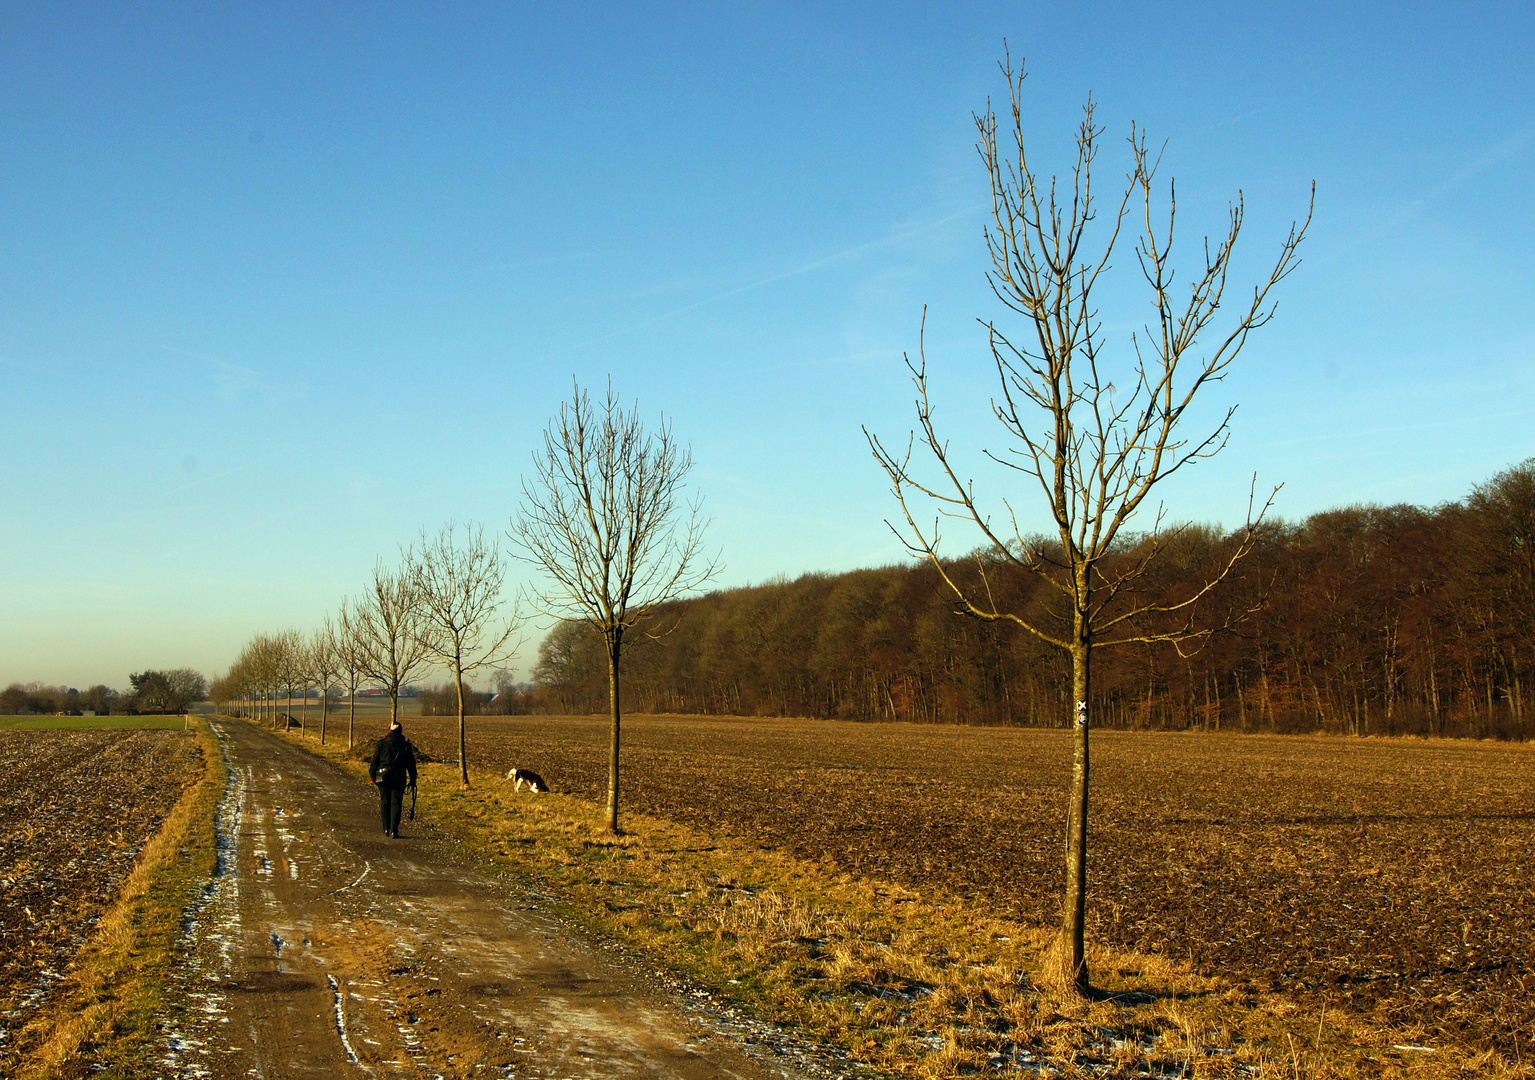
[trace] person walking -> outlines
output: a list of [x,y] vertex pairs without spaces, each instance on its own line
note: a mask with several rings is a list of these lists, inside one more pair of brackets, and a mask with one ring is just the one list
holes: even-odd
[[414,786],[417,781],[417,765],[413,746],[404,736],[399,721],[392,721],[387,735],[379,740],[369,766],[369,777],[379,790],[382,822],[385,834],[393,838],[399,838],[399,825],[402,813],[404,792],[407,786]]

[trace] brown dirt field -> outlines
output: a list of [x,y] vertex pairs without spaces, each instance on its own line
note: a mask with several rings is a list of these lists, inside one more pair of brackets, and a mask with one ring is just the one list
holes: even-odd
[[[1511,1057],[1530,1040],[1535,1013],[1535,858],[1535,747],[1467,742],[1101,732],[1094,735],[1090,913],[1094,938],[1145,953],[1163,954],[1255,990],[1277,990],[1314,1005],[1346,1008],[1462,1046],[1495,1045]],[[624,805],[905,885],[931,896],[947,894],[1026,921],[1053,924],[1061,897],[1061,851],[1071,737],[1062,731],[848,724],[839,722],[636,717],[626,720]],[[606,789],[605,718],[475,717],[469,720],[470,763],[502,771],[514,764],[542,773],[555,789],[599,801]],[[456,759],[456,721],[416,717],[406,728],[419,747],[436,758]]]
[[144,843],[154,835],[188,782],[200,775],[198,745],[187,733],[171,731],[44,730],[40,731],[0,731],[0,772],[7,780],[0,792],[0,1072],[9,1058],[5,1035],[21,1028],[42,1002],[47,990],[68,965],[102,914],[113,904]]

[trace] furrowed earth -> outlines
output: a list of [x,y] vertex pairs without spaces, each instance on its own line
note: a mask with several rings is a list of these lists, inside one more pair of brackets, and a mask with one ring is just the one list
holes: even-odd
[[101,915],[114,903],[144,844],[154,835],[190,780],[200,775],[198,746],[189,734],[177,731],[61,730],[24,731],[0,730],[0,773],[7,781],[0,789],[0,1074],[15,1063],[9,1037],[34,1015]]
[[[1418,1030],[1424,1040],[1519,1054],[1535,1020],[1535,873],[1535,747],[1490,743],[1104,731],[1094,734],[1090,934],[1129,950],[1172,957],[1254,992],[1276,990],[1309,1005],[1352,1010],[1392,1026]],[[625,722],[623,801],[629,810],[662,816],[1035,924],[1054,924],[1061,897],[1061,850],[1071,745],[1066,731],[635,716]],[[467,728],[470,765],[502,772],[514,765],[537,770],[556,790],[599,801],[605,794],[607,719],[587,717],[471,717]],[[457,760],[456,719],[411,717],[406,732],[433,759]]]

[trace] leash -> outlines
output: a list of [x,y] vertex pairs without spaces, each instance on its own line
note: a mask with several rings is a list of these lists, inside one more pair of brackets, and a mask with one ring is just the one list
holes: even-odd
[[412,797],[408,820],[414,821],[415,817],[417,790],[416,784],[412,783],[410,787]]

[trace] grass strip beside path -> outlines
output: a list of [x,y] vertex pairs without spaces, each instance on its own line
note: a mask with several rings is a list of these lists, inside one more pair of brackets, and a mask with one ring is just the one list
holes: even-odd
[[[624,836],[607,835],[598,805],[562,794],[518,795],[504,778],[471,768],[471,788],[460,788],[456,764],[428,763],[421,767],[418,814],[465,840],[478,855],[555,901],[563,914],[595,935],[610,938],[762,1018],[845,1050],[853,1061],[879,1072],[935,1078],[1020,1068],[1053,1076],[1301,1077],[1535,1077],[1525,1064],[1443,1046],[1424,1053],[1418,1032],[1382,1029],[1342,1010],[1309,1015],[1281,995],[1252,995],[1166,959],[1090,947],[1088,959],[1100,997],[1087,1001],[1053,991],[1042,981],[1053,932],[996,917],[937,883],[927,894],[840,872],[833,867],[637,814],[626,814]],[[364,779],[371,743],[350,753],[294,731],[285,736]]]
[[188,728],[192,722],[185,716],[146,715],[142,716],[112,716],[82,717],[52,716],[0,717],[0,730],[180,730]]
[[185,911],[213,875],[216,863],[216,809],[227,779],[223,757],[206,721],[194,717],[189,726],[202,752],[203,774],[193,779],[169,813],[157,834],[145,845],[114,906],[104,914],[66,972],[45,1011],[19,1033],[18,1042],[27,1052],[18,1080],[38,1080],[89,1076],[115,1078],[156,1076],[161,1051],[157,1017],[180,958],[179,943]]

